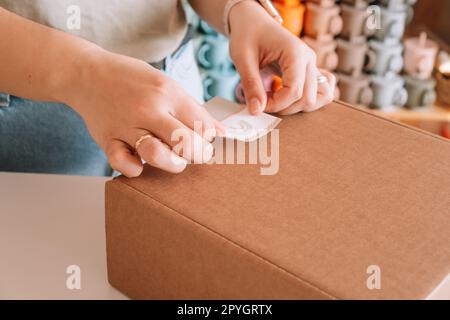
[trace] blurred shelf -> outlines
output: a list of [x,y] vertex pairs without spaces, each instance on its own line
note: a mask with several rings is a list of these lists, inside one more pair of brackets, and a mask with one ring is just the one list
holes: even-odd
[[450,107],[445,107],[441,105],[432,105],[434,106],[423,107],[419,109],[409,110],[410,109],[401,108],[390,110],[382,110],[370,109],[366,107],[361,107],[373,113],[383,117],[399,121],[412,122],[419,121],[450,122]]

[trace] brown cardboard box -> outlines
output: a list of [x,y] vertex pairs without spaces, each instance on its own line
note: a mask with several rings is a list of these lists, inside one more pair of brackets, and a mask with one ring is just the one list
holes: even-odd
[[[135,179],[117,178],[106,185],[106,221],[109,283],[132,298],[149,299],[388,299],[426,299],[432,293],[449,298],[449,281],[444,281],[450,270],[450,141],[373,115],[340,103],[334,103],[319,111],[284,118],[280,126],[280,164],[278,174],[269,176],[260,175],[260,165],[192,165],[181,175],[173,175],[148,167],[142,176]],[[367,283],[381,285],[380,289],[368,289]]]

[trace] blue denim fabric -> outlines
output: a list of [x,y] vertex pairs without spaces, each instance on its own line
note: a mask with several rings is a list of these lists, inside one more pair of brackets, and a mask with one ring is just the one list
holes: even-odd
[[111,175],[112,171],[103,152],[91,138],[81,117],[69,107],[63,104],[32,101],[0,93],[0,171],[65,174],[98,176]]

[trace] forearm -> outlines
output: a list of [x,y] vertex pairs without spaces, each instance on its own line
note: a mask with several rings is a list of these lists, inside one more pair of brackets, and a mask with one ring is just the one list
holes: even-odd
[[[198,15],[219,32],[225,33],[224,26],[225,28],[224,13],[228,0],[189,0],[191,5]],[[234,24],[240,19],[244,19],[250,11],[253,16],[257,16],[258,19],[270,19],[270,17],[256,1],[243,1],[233,6],[229,13],[228,22],[230,29],[232,29]],[[239,16],[235,14],[236,10],[244,14]]]
[[223,15],[227,0],[189,0],[189,2],[198,15],[219,32],[224,33],[223,19]]
[[90,42],[63,32],[38,24],[0,8],[0,92],[4,92],[30,99],[50,101],[65,102],[65,97],[69,88],[73,86],[79,77],[85,57],[89,56],[90,52],[102,50]]

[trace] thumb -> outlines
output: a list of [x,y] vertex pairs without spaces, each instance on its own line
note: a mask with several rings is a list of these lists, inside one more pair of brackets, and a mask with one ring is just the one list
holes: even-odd
[[241,78],[241,82],[245,97],[247,105],[249,109],[250,113],[256,115],[264,111],[267,103],[267,95],[261,77],[259,66],[259,62],[257,57],[248,54],[240,57],[235,62],[235,66],[239,73]]

